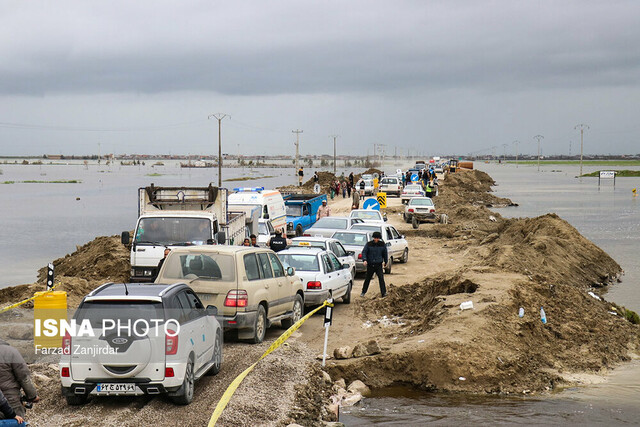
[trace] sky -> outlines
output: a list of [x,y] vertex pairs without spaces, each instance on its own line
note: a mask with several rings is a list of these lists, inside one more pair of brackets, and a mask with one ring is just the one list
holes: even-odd
[[294,154],[295,129],[300,129],[300,154],[332,154],[335,134],[339,154],[373,154],[374,144],[383,144],[386,154],[453,154],[516,153],[533,154],[537,149],[536,135],[542,135],[542,154],[577,154],[581,136],[575,125],[588,124],[584,137],[584,153],[596,154],[640,153],[638,113],[640,95],[640,1],[514,1],[444,0],[386,1],[370,0],[282,1],[270,0],[248,1],[37,1],[4,0],[0,4],[0,155],[123,153],[176,154],[217,154],[218,121],[208,115],[224,112],[230,116],[221,122],[223,153],[249,155]]

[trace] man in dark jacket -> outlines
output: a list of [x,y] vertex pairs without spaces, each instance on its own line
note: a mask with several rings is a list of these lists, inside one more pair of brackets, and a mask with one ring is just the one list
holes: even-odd
[[6,342],[0,339],[0,390],[17,415],[24,418],[26,411],[20,400],[21,393],[21,389],[24,390],[27,400],[36,403],[39,399],[35,388],[31,380],[31,373],[28,366],[21,355],[18,350],[11,346]]
[[[24,420],[21,416],[17,415],[1,391],[0,392],[0,425],[5,425],[23,426]],[[13,423],[9,423],[9,420],[14,421]]]
[[388,252],[385,242],[381,240],[381,233],[376,231],[372,234],[373,240],[366,243],[363,249],[362,254],[363,262],[367,269],[361,297],[365,296],[374,273],[377,275],[379,283],[381,295],[382,297],[386,296],[386,290],[383,269],[386,265],[388,261]]

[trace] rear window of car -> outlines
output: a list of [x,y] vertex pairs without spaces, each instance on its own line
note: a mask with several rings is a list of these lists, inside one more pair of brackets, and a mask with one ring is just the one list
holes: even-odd
[[365,220],[380,220],[382,219],[380,214],[376,211],[352,211],[350,215],[353,218],[357,218]]
[[[113,320],[117,324],[118,320],[123,325],[129,324],[133,325],[137,320],[141,319],[153,325],[152,321],[165,319],[162,302],[139,300],[135,300],[121,301],[116,300],[112,301],[88,301],[84,302],[75,314],[75,318],[78,324],[88,318],[93,328],[103,329],[103,319]],[[106,323],[106,328],[110,327],[110,323]]]
[[432,200],[427,198],[421,199],[415,199],[415,198],[410,200],[409,205],[414,206],[434,206],[434,204]]
[[290,266],[294,268],[298,271],[320,271],[320,268],[317,256],[315,254],[311,255],[299,254],[278,254],[278,256],[286,268]]
[[333,238],[337,239],[344,245],[359,246],[363,246],[370,240],[367,233],[342,233],[338,232],[333,235]]
[[396,178],[383,178],[381,182],[383,184],[398,184],[398,179]]
[[210,253],[212,254],[182,254],[178,256],[170,256],[167,260],[165,269],[162,276],[171,279],[193,279],[198,278],[204,280],[231,281],[235,281],[235,265],[234,258],[229,255]]
[[315,223],[313,227],[317,228],[338,229],[346,229],[348,223],[347,219],[342,218],[338,218],[324,217],[319,220]]

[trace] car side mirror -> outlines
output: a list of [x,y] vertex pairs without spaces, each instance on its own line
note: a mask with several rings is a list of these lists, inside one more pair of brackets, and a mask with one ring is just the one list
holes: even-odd
[[212,316],[217,316],[218,314],[218,310],[216,306],[212,305],[208,305],[206,309],[207,315]]
[[290,266],[288,268],[287,266],[286,272],[288,276],[294,276],[295,274],[295,268]]
[[123,231],[121,234],[121,243],[124,245],[128,245],[130,242],[130,233],[127,231]]
[[346,253],[351,256],[355,255],[355,251],[347,251]]
[[391,247],[391,243],[389,242],[387,242],[386,245],[387,247]]
[[269,215],[268,213],[264,213],[264,214],[263,218],[265,219],[269,219]]
[[349,264],[345,264],[347,263],[343,264],[342,265],[342,269],[348,269],[350,268]]
[[388,218],[387,217],[386,211],[383,215],[383,220],[386,222]]
[[212,245],[214,244],[214,240],[210,238],[208,240],[207,238],[206,244],[208,245]]
[[216,234],[216,239],[218,244],[223,245],[226,243],[226,236],[224,232],[222,231],[221,231]]

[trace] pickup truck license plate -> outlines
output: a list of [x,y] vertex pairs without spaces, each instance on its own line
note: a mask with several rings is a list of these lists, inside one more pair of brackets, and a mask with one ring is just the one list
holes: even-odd
[[136,394],[136,385],[131,383],[98,383],[96,387],[96,393],[113,393],[132,394]]

